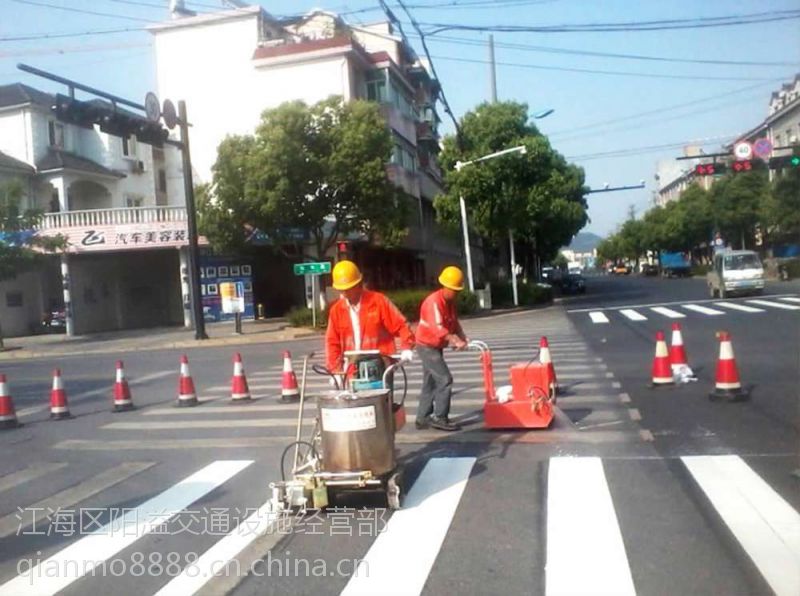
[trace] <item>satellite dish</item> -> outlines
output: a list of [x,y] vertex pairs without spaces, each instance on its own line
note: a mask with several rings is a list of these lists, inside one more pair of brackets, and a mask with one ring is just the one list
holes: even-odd
[[157,96],[152,92],[147,92],[145,99],[145,111],[147,119],[153,122],[157,122],[160,118],[161,114],[160,103]]
[[163,103],[163,114],[164,122],[169,129],[173,129],[177,124],[178,119],[176,110],[174,104],[169,99],[165,99]]

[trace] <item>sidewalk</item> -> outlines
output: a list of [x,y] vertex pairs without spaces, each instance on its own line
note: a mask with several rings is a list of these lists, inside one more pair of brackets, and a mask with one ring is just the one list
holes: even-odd
[[149,350],[213,347],[278,342],[317,336],[321,333],[308,329],[291,327],[285,319],[242,321],[242,335],[233,334],[233,322],[206,323],[207,340],[195,340],[193,330],[180,327],[166,327],[97,333],[69,338],[64,334],[48,334],[4,339],[5,350],[0,352],[0,361],[6,360],[109,353],[118,353]]

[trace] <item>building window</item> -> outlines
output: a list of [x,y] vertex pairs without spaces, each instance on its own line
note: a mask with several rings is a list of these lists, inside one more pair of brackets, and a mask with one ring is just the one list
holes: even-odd
[[126,196],[126,206],[129,208],[142,207],[143,203],[143,197],[139,196]]
[[22,292],[6,292],[6,303],[9,308],[19,307],[23,307],[23,296]]
[[137,141],[135,136],[131,135],[130,137],[122,137],[122,150],[123,156],[133,158],[137,156]]
[[375,101],[380,103],[384,103],[388,101],[385,71],[377,70],[375,71],[371,71],[366,74],[366,81],[367,99],[371,101]]
[[59,148],[64,148],[64,135],[65,133],[63,124],[50,120],[48,124],[49,146]]
[[166,171],[163,169],[159,169],[158,174],[158,190],[161,192],[167,192],[167,180]]
[[416,172],[416,159],[413,153],[403,146],[396,143],[394,146],[391,159],[391,163],[395,164],[403,168],[412,172]]

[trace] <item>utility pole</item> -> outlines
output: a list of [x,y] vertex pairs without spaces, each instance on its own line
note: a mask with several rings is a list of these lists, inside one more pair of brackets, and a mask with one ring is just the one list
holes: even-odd
[[490,97],[492,103],[497,103],[496,68],[496,67],[493,35],[489,34],[489,51],[490,83]]
[[178,103],[178,119],[180,128],[185,199],[186,203],[189,244],[188,250],[190,277],[192,310],[194,320],[195,336],[196,340],[208,339],[205,329],[205,324],[198,272],[199,252],[197,231],[195,202],[188,130],[189,126],[185,101],[181,100]]

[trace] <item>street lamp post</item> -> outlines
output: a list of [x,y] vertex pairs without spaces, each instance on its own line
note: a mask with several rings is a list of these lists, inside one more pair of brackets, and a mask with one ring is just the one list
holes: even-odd
[[[467,218],[465,202],[461,193],[459,198],[463,232],[465,256],[466,262],[469,287],[471,292],[474,292],[474,279],[472,269],[471,254],[469,242],[468,222]],[[515,153],[526,154],[526,147],[522,145],[483,156],[474,160],[463,162],[458,161],[455,165],[455,169],[459,171],[465,166],[495,158],[504,155],[511,153]],[[512,253],[512,285],[514,289],[514,299],[515,305],[517,304],[516,283],[516,275],[514,269],[513,243],[511,230],[509,233],[509,238],[512,243],[511,249]]]

